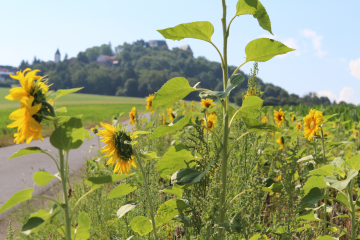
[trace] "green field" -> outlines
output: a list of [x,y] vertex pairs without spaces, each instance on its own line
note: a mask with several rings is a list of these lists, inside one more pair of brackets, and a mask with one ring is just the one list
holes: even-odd
[[[117,115],[122,112],[127,113],[123,116],[127,116],[132,107],[136,106],[137,110],[141,111],[145,109],[145,99],[139,98],[125,97],[109,96],[86,94],[73,93],[62,97],[56,102],[57,106],[66,107],[68,112],[64,113],[58,113],[58,115],[71,116],[82,114],[83,123],[85,127],[89,127],[100,123],[100,121],[109,122],[113,116]],[[9,92],[9,88],[0,88],[0,147],[12,144],[13,133],[17,130],[5,127],[13,121],[9,119],[10,113],[14,111],[19,105],[18,101],[10,101],[4,98]],[[51,126],[44,126],[44,136],[48,135],[51,130]]]

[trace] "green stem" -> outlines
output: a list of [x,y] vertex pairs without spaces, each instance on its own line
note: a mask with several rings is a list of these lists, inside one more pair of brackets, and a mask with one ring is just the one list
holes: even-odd
[[71,232],[70,217],[68,201],[68,197],[67,194],[68,194],[66,182],[67,182],[66,174],[67,170],[66,171],[65,161],[64,157],[63,150],[59,149],[60,167],[60,173],[62,181],[62,185],[64,197],[65,204],[63,208],[64,208],[65,214],[65,225],[66,239],[69,240],[71,239]]
[[353,199],[353,191],[352,193],[353,187],[353,181],[352,179],[348,187],[348,191],[349,199],[348,199],[351,209],[351,240],[356,240],[356,231],[357,227],[356,220],[356,210]]
[[[228,109],[229,99],[227,96],[223,105],[223,134],[222,145],[223,145],[222,149],[221,178],[221,185],[220,206],[220,210],[219,223],[225,223],[226,207],[227,179],[227,168],[228,146],[229,122]],[[223,44],[223,53],[224,59],[222,67],[223,69],[223,80],[224,92],[227,87],[228,74],[227,55],[227,39],[228,33],[227,35],[226,16],[226,4],[225,0],[222,0],[223,16],[222,15],[223,38],[224,43]],[[224,229],[220,229],[220,233],[221,239],[224,239],[224,233],[225,233]]]
[[243,65],[247,63],[247,61],[245,62],[235,69],[235,70],[232,75],[232,77],[235,73],[236,75],[236,73]]
[[56,114],[54,108],[49,102],[45,101],[41,101],[42,105],[45,105],[50,111],[53,117],[56,117]]
[[141,163],[141,160],[137,152],[135,147],[133,145],[133,150],[135,154],[135,158],[137,159],[137,164],[139,167],[142,173],[144,182],[145,190],[145,191],[149,205],[150,212],[153,229],[153,234],[154,240],[157,240],[156,227],[154,213],[153,206],[150,195],[149,191],[148,180],[147,182],[146,172],[145,172]]
[[42,196],[33,196],[32,199],[44,199],[52,201],[56,203],[61,207],[61,203],[57,201],[54,199],[48,197]]
[[[325,146],[324,141],[323,130],[321,130],[322,149],[323,161],[324,165],[326,161],[325,156]],[[326,222],[327,219],[327,199],[324,199],[324,218]],[[327,233],[327,224],[328,223],[324,222],[323,231],[324,231],[324,235],[328,234]],[[327,193],[327,188],[325,188],[324,191],[324,195],[328,194]]]

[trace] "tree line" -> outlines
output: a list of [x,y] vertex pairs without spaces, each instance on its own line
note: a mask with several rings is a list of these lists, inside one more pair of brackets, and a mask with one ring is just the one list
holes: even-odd
[[[184,77],[193,85],[200,81],[200,87],[218,91],[222,91],[222,71],[220,63],[216,62],[210,61],[203,57],[194,58],[191,52],[182,50],[178,48],[174,48],[170,51],[167,46],[157,47],[149,47],[149,44],[143,40],[138,40],[131,44],[127,43],[117,46],[113,50],[111,43],[89,48],[82,52],[79,52],[76,58],[68,59],[67,54],[62,61],[56,64],[53,62],[45,62],[35,58],[31,64],[25,61],[21,61],[20,68],[22,70],[28,67],[41,70],[41,74],[49,76],[49,82],[52,90],[82,87],[81,93],[138,97],[144,97],[155,92],[168,80],[175,77]],[[258,77],[257,83],[263,93],[262,97],[266,106],[297,105],[301,103],[306,104],[316,104],[331,105],[330,100],[326,97],[318,97],[313,92],[303,97],[294,94],[290,94],[285,90],[278,86],[269,83],[265,83]],[[243,92],[247,90],[248,75],[239,70],[237,71],[245,76],[245,81],[240,87],[236,88],[231,92],[230,101],[235,102],[240,105],[242,101]],[[96,63],[96,59],[101,55],[115,56],[117,63],[111,67],[101,66]],[[199,100],[198,94],[194,93],[186,97],[190,100]],[[234,66],[229,66],[229,72],[232,72],[237,68]]]

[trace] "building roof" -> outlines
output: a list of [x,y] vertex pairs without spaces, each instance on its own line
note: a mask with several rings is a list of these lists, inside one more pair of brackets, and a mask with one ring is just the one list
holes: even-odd
[[148,42],[150,47],[158,47],[167,46],[167,44],[165,40],[151,40]]
[[56,55],[60,55],[59,49],[58,48],[55,54]]
[[180,46],[179,48],[185,51],[188,51],[192,53],[192,51],[189,45],[182,45],[184,46]]
[[101,55],[103,57],[108,60],[114,60],[115,58],[115,56]]

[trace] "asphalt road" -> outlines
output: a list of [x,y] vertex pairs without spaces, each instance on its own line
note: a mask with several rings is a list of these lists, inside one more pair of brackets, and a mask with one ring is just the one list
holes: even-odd
[[[32,154],[8,160],[7,160],[11,155],[19,150],[27,147],[36,146],[41,148],[50,150],[48,153],[54,156],[58,154],[58,150],[51,145],[48,137],[41,141],[33,141],[29,144],[21,144],[0,148],[0,206],[15,193],[21,190],[29,188],[34,188],[33,196],[39,196],[46,192],[51,191],[52,186],[60,181],[57,178],[53,179],[46,187],[40,187],[35,184],[32,177],[34,173],[40,170],[45,170],[52,174],[56,174],[58,172],[55,164],[47,155],[40,153]],[[69,160],[69,166],[71,175],[78,171],[83,167],[86,160],[94,157],[97,155],[98,143],[98,137],[90,131],[90,134],[95,136],[88,141],[85,140],[81,147],[70,151]],[[6,215],[10,213],[13,209],[11,209],[0,215],[0,220],[4,219]],[[144,118],[150,118],[150,113],[146,113],[141,116]],[[128,124],[127,131],[133,131],[133,126]],[[89,152],[91,145],[95,145],[91,151]],[[121,123],[127,124],[129,120],[128,120]]]

